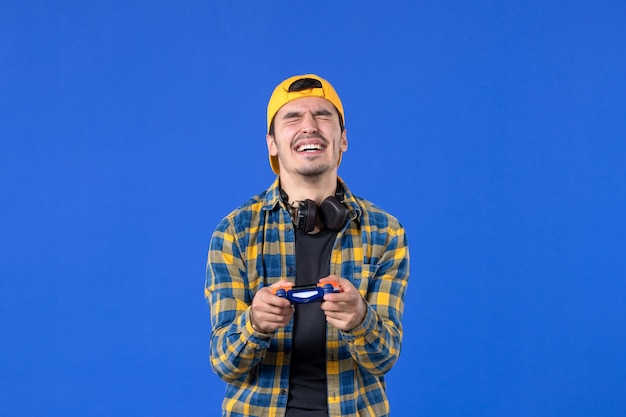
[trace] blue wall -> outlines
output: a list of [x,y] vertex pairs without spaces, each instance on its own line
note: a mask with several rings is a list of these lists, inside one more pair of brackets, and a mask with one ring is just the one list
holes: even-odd
[[211,372],[208,361],[209,313],[202,294],[207,245],[214,226],[230,210],[272,183],[264,139],[266,102],[276,82],[296,73],[315,72],[331,80],[345,103],[349,145],[339,172],[353,190],[398,216],[408,231],[412,256],[412,276],[406,302],[405,343],[400,361],[387,378],[395,416],[626,416],[626,302],[626,82],[626,6],[622,1],[322,2],[297,5],[293,2],[161,1],[105,2],[10,0],[0,4],[0,414],[8,416],[195,416],[218,415],[224,384]]

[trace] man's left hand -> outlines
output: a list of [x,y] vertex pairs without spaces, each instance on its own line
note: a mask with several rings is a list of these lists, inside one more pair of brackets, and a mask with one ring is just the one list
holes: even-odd
[[320,280],[320,283],[336,281],[341,289],[341,293],[333,293],[324,295],[324,302],[322,302],[321,307],[325,314],[327,322],[342,331],[350,331],[363,322],[367,311],[367,304],[359,292],[349,280],[332,275]]

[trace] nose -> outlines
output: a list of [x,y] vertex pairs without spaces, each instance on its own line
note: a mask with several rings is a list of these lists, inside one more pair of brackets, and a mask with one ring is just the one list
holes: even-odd
[[309,113],[305,113],[303,117],[302,122],[301,128],[303,133],[316,133],[318,129],[317,128],[317,123],[313,114]]

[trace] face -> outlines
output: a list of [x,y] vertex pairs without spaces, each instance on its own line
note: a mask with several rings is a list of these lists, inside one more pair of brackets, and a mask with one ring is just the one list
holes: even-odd
[[323,98],[315,97],[305,97],[286,103],[276,114],[274,120],[274,136],[267,135],[267,144],[270,155],[278,157],[281,175],[296,175],[308,177],[316,177],[336,171],[341,153],[347,151],[347,140],[345,130],[341,129],[338,113],[333,104]]

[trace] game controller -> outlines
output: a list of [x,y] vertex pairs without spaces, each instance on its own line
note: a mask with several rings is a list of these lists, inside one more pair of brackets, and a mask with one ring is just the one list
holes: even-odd
[[296,286],[290,287],[282,286],[274,289],[274,294],[282,298],[286,298],[293,304],[302,304],[322,301],[325,294],[336,293],[342,292],[337,282],[325,282],[312,285]]

